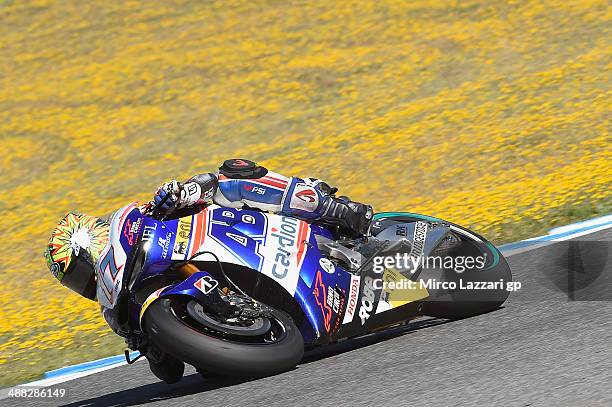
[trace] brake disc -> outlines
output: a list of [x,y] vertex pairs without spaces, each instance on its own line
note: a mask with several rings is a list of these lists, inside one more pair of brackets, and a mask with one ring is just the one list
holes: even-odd
[[187,305],[187,314],[196,321],[205,326],[215,330],[236,335],[245,336],[260,336],[266,334],[271,328],[271,323],[269,319],[260,317],[251,319],[245,324],[246,321],[235,322],[237,324],[219,321],[207,314],[202,305],[194,301],[190,301]]

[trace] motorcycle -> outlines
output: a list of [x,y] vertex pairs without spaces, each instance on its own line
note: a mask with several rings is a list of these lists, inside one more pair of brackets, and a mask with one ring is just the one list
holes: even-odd
[[[484,313],[500,308],[508,296],[507,286],[513,280],[507,262],[496,247],[479,235],[461,226],[432,217],[408,212],[375,213],[369,232],[356,238],[348,237],[336,226],[310,223],[291,217],[246,209],[235,209],[213,205],[166,218],[155,214],[155,208],[140,209],[135,202],[116,212],[110,220],[110,241],[99,260],[98,297],[106,319],[115,332],[124,337],[129,347],[144,354],[153,350],[165,353],[202,371],[237,377],[260,377],[292,369],[299,363],[306,348],[327,344],[381,330],[423,316],[457,319]],[[445,260],[433,265],[426,263],[431,258]],[[479,258],[468,266],[462,259]],[[133,362],[125,350],[128,363]]]

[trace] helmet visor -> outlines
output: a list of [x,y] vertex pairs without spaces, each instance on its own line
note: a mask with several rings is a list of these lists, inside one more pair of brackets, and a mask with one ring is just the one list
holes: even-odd
[[96,287],[95,270],[93,264],[90,259],[90,257],[85,250],[82,250],[80,255],[75,258],[71,263],[60,283],[85,297],[95,301],[97,285]]

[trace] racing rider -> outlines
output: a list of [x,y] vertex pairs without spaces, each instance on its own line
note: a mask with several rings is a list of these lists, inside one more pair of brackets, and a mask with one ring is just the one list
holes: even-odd
[[[372,206],[352,201],[346,197],[334,197],[337,189],[320,180],[312,178],[285,177],[245,159],[231,159],[225,161],[216,173],[208,173],[197,175],[183,183],[173,180],[162,185],[156,193],[153,200],[140,210],[155,208],[153,215],[159,217],[178,215],[180,211],[196,209],[214,203],[224,207],[256,209],[296,217],[308,221],[337,226],[345,235],[358,236],[366,233],[372,220]],[[50,271],[61,283],[86,298],[95,300],[97,291],[96,272],[100,255],[109,241],[109,223],[100,218],[72,212],[66,215],[55,228],[46,249],[45,254]],[[152,349],[146,355],[153,373],[159,378],[169,383],[179,380],[183,373],[184,366],[181,361]],[[113,328],[113,322],[107,320]]]
[[217,173],[209,173],[197,175],[182,183],[173,180],[162,185],[155,195],[154,202],[166,214],[174,210],[197,205],[217,204],[221,206],[235,208],[253,208],[300,218],[309,221],[316,221],[340,226],[351,235],[361,235],[367,231],[372,217],[372,208],[368,205],[350,201],[347,197],[334,197],[337,189],[318,179],[310,178],[285,177],[245,159],[231,159],[224,162]]

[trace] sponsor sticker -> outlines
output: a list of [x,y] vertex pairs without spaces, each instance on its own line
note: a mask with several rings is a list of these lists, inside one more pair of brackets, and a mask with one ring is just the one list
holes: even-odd
[[277,244],[277,248],[274,257],[274,263],[272,267],[272,275],[278,279],[282,279],[286,277],[289,271],[289,267],[291,266],[291,256],[294,253],[298,243],[296,234],[298,230],[299,220],[292,218],[283,216],[281,219],[280,228],[272,231],[271,237]]
[[189,245],[189,241],[191,233],[192,220],[191,216],[188,217],[180,218],[178,222],[177,229],[175,244],[173,249],[172,256],[172,260],[184,260],[186,255],[187,250]]
[[308,245],[303,242],[308,242],[310,231],[309,226],[307,223],[291,217],[276,215],[267,215],[268,225],[264,242],[265,242],[258,252],[263,258],[261,269],[262,273],[272,278],[284,288],[291,296],[295,293],[299,277],[301,267],[308,251]]
[[339,303],[336,311],[336,318],[334,323],[333,332],[337,332],[340,327],[342,314],[344,310],[346,300],[346,296],[344,291],[341,291],[337,286],[335,290],[339,297]]
[[142,235],[142,241],[145,242],[149,241],[154,234],[157,228],[157,223],[152,224],[154,225],[149,225],[145,226]]
[[351,280],[349,288],[349,294],[347,298],[347,302],[345,316],[344,314],[343,324],[349,323],[353,321],[354,316],[358,301],[358,297],[360,285],[360,276],[351,275]]
[[416,257],[421,257],[424,252],[424,245],[426,238],[428,228],[427,223],[420,221],[415,224],[413,246],[410,254]]
[[303,183],[297,183],[290,200],[290,208],[295,209],[302,210],[308,212],[314,212],[318,208],[319,202],[319,197],[317,192],[314,188]]
[[325,331],[329,334],[338,330],[341,324],[341,315],[344,310],[345,302],[345,293],[338,288],[327,285],[323,281],[323,275],[321,271],[317,271],[313,288],[313,295],[322,313]]
[[[316,302],[320,309],[323,317],[324,325],[326,332],[329,333],[331,329],[331,322],[333,314],[333,292],[330,299],[328,289],[323,282],[321,272],[317,270],[313,292],[314,297]],[[328,287],[333,291],[334,291],[332,287]]]
[[409,256],[413,259],[413,265],[414,269],[412,271],[414,273],[419,266],[424,252],[424,247],[426,239],[428,227],[426,222],[418,221],[415,225],[414,235],[413,236],[413,242]]
[[206,275],[195,282],[194,285],[198,290],[207,295],[208,294],[214,289],[218,286],[218,281],[212,277],[208,275]]
[[402,225],[397,225],[396,228],[396,236],[407,237],[408,235],[408,229],[406,226]]
[[202,198],[204,201],[208,201],[212,199],[215,191],[214,187],[211,187],[202,194]]
[[332,310],[336,313],[340,312],[339,311],[340,305],[340,299],[341,297],[340,292],[330,286],[328,286],[327,299],[327,305],[332,308]]
[[260,195],[264,195],[266,192],[266,188],[250,184],[245,184],[244,187],[244,189],[250,192]]
[[129,219],[126,220],[124,227],[123,234],[127,240],[129,246],[132,246],[135,242],[137,234],[140,228],[142,222],[142,218],[138,218],[134,223]]
[[158,238],[158,245],[161,247],[162,251],[162,255],[163,259],[166,259],[168,254],[172,233],[168,231],[165,238]]
[[201,187],[198,183],[194,182],[189,182],[184,184],[181,193],[181,202],[184,206],[188,206],[192,205],[196,203],[200,200],[202,193]]
[[369,276],[366,276],[364,280],[364,287],[359,312],[359,316],[361,320],[361,324],[364,325],[366,321],[370,318],[374,305],[375,295],[375,291],[373,279]]
[[411,281],[394,268],[389,268],[384,271],[381,282],[377,283],[382,285],[382,289],[378,305],[376,310],[376,314],[394,308],[402,306],[408,303],[416,301],[420,299],[426,298],[428,294],[427,290],[419,285],[413,288],[408,288],[408,282]]

